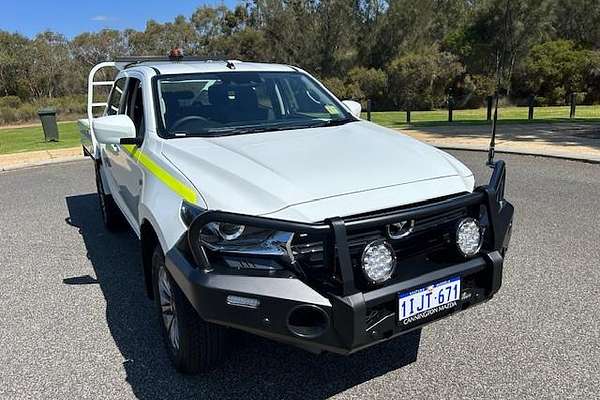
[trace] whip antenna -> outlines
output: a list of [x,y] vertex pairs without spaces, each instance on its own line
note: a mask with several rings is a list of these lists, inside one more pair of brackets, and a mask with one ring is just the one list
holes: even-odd
[[503,45],[500,53],[498,48],[496,51],[496,89],[494,95],[494,101],[495,101],[490,144],[489,145],[487,165],[491,167],[494,167],[495,147],[495,142],[497,126],[499,93],[502,83],[502,75],[504,71],[504,65],[507,49],[507,43],[509,42],[508,33],[509,28],[508,27],[510,16],[510,12],[511,0],[506,0],[505,6],[503,31],[504,35]]
[[494,110],[492,124],[492,131],[490,143],[489,145],[487,166],[493,166],[494,162],[495,152],[495,142],[497,122],[498,112],[498,107],[499,97],[497,89],[494,95]]

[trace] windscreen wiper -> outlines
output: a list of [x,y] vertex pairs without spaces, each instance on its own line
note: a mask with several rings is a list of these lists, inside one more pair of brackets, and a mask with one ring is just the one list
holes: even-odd
[[262,126],[231,127],[215,128],[202,133],[195,134],[191,133],[185,133],[189,136],[204,136],[217,137],[230,136],[234,135],[278,131],[298,129],[303,129],[319,127],[325,127],[342,125],[350,122],[354,122],[357,120],[350,118],[343,118],[345,119],[331,120],[322,120],[315,123],[293,124],[288,124],[290,123]]
[[224,136],[242,134],[254,133],[267,132],[288,130],[308,128],[312,128],[314,126],[311,124],[300,124],[296,125],[287,123],[282,123],[284,124],[280,124],[261,126],[235,127],[227,128],[220,128],[211,130],[206,133],[212,136]]
[[352,122],[356,122],[357,120],[353,118],[343,118],[341,119],[334,119],[324,120],[317,123],[311,125],[311,127],[325,127],[338,126],[346,124]]
[[288,129],[295,129],[288,126],[255,126],[253,127],[237,127],[225,128],[210,130],[206,133],[212,136],[225,136],[241,134],[255,133],[275,131],[283,130]]

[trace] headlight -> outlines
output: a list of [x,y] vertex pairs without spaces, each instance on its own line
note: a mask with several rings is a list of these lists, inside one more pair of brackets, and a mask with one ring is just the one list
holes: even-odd
[[201,230],[197,241],[193,244],[200,251],[204,248],[209,261],[218,259],[225,265],[235,269],[278,270],[292,262],[292,256],[289,250],[288,245],[292,237],[292,233],[282,232],[250,226],[227,223],[208,223]]
[[277,231],[249,226],[227,223],[208,223],[201,231],[196,245],[203,246],[208,250],[225,255],[226,254],[234,256],[282,257],[286,260],[291,260],[291,256],[288,250],[288,244],[292,238],[292,233]]
[[280,269],[280,263],[289,264],[293,261],[293,256],[289,247],[293,234],[289,232],[285,232],[246,225],[227,222],[209,222],[199,228],[193,229],[193,222],[201,215],[207,211],[197,206],[183,202],[181,208],[181,219],[190,230],[188,235],[189,245],[196,261],[202,265],[208,266],[213,258],[219,258],[225,263],[231,266],[235,264],[234,268]]
[[230,241],[237,239],[244,233],[245,229],[245,225],[239,225],[228,223],[213,223],[209,224],[211,228],[215,230],[221,238],[225,240]]
[[395,269],[396,263],[396,259],[394,251],[391,245],[386,240],[381,240],[373,242],[366,246],[362,254],[361,263],[364,275],[373,283],[381,283],[389,279],[392,275]]
[[478,221],[473,218],[464,218],[459,223],[457,227],[456,238],[457,247],[465,257],[471,257],[478,253],[482,245],[482,230]]

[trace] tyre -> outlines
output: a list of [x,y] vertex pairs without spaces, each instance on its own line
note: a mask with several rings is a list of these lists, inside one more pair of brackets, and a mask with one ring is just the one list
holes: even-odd
[[96,184],[100,209],[104,225],[108,230],[113,232],[122,230],[125,226],[124,216],[116,204],[113,198],[110,194],[106,194],[101,177],[100,171],[101,165],[96,162],[95,167]]
[[172,363],[178,372],[189,374],[193,374],[210,370],[221,360],[223,354],[224,328],[207,322],[200,317],[172,278],[165,265],[164,256],[160,246],[157,246],[152,257],[154,301],[158,312],[163,339]]

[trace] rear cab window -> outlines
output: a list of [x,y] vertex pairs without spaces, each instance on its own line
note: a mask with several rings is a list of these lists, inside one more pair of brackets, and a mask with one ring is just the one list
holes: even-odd
[[125,86],[127,81],[127,77],[122,77],[116,81],[114,85],[110,95],[109,100],[106,111],[106,115],[114,115],[119,114],[123,98],[123,94],[125,90]]

